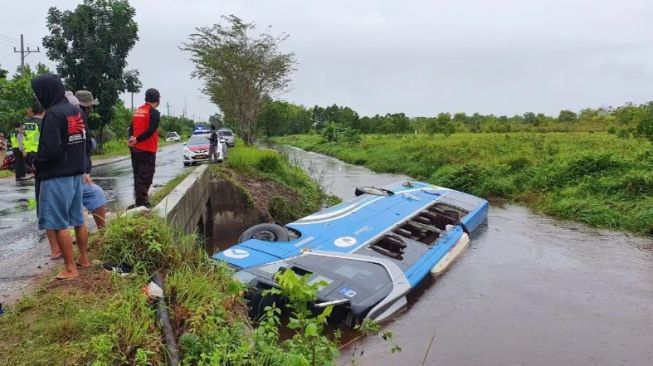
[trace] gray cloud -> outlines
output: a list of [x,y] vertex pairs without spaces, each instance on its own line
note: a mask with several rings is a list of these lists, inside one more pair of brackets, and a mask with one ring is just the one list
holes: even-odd
[[[413,116],[435,114],[442,111],[511,114],[533,111],[554,114],[564,108],[577,110],[588,106],[611,105],[651,100],[653,73],[653,27],[650,22],[653,11],[653,2],[641,0],[608,1],[604,0],[505,0],[373,1],[369,0],[316,2],[300,1],[207,1],[138,0],[131,3],[136,7],[141,37],[129,59],[130,67],[139,69],[145,85],[158,87],[176,115],[182,112],[185,96],[189,114],[206,118],[217,110],[199,91],[202,82],[189,78],[193,66],[179,47],[196,26],[210,25],[218,21],[221,14],[236,14],[257,24],[261,30],[270,24],[274,33],[286,32],[291,36],[283,46],[284,50],[295,53],[299,64],[293,79],[293,89],[281,98],[309,106],[335,103],[350,106],[363,114],[403,112]],[[3,11],[13,16],[0,24],[0,34],[17,38],[21,31],[31,43],[39,43],[46,31],[44,20],[50,1],[37,1],[33,4],[12,2],[3,6]],[[0,43],[0,62],[5,67],[15,68],[18,58],[5,43]],[[56,1],[59,8],[73,8],[78,1]],[[30,62],[43,60],[45,55],[30,55]]]

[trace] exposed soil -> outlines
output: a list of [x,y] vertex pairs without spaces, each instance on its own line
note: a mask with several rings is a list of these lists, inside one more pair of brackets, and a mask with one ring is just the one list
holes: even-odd
[[213,213],[213,231],[215,235],[207,245],[207,249],[211,255],[215,250],[223,250],[234,244],[242,231],[254,225],[262,223],[273,223],[277,221],[270,212],[270,201],[275,197],[283,197],[292,202],[297,202],[297,194],[290,189],[274,182],[230,170],[222,170],[212,177],[212,185],[211,198]]

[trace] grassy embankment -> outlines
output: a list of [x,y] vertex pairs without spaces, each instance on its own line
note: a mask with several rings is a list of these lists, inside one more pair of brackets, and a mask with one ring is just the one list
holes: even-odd
[[559,218],[579,221],[597,227],[629,231],[653,236],[653,153],[650,143],[645,139],[622,138],[606,133],[487,133],[483,134],[457,134],[447,137],[440,135],[366,135],[359,144],[333,143],[323,142],[318,135],[285,136],[274,140],[278,143],[288,144],[333,156],[350,163],[364,165],[377,172],[403,173],[417,179],[491,198],[501,198],[525,204],[539,211]]
[[[165,363],[165,353],[153,308],[141,291],[155,270],[166,275],[166,294],[184,365],[261,365],[308,364],[316,351],[321,364],[336,359],[335,346],[324,338],[301,335],[287,341],[279,341],[277,323],[268,320],[256,330],[247,318],[241,297],[242,285],[232,279],[231,271],[209,259],[195,237],[181,234],[157,217],[134,216],[118,218],[111,222],[106,231],[91,238],[92,258],[123,261],[135,267],[136,276],[123,278],[105,272],[97,267],[82,272],[79,280],[53,283],[44,281],[35,293],[24,298],[0,318],[0,365],[145,365]],[[254,178],[293,190],[296,196],[277,205],[288,205],[276,210],[282,215],[304,215],[319,208],[325,196],[319,187],[298,168],[292,167],[275,151],[238,147],[230,150],[229,163],[212,167],[214,174]]]

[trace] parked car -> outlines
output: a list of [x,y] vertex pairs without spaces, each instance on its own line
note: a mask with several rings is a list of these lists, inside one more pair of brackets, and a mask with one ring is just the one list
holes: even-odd
[[[183,159],[184,166],[193,165],[200,162],[209,162],[209,135],[204,134],[202,135],[192,135],[184,145]],[[225,158],[225,154],[226,146],[224,141],[220,139],[218,144],[217,153],[217,160],[222,162]]]
[[176,132],[172,131],[174,132],[168,132],[166,135],[165,140],[168,142],[182,141],[180,135]]
[[184,145],[183,154],[183,160],[184,166],[194,165],[195,163],[208,161],[209,155],[209,143],[208,136],[200,135],[192,135],[187,141]]
[[227,145],[231,147],[235,146],[235,135],[231,129],[227,128],[219,128],[217,132],[219,137],[225,141]]

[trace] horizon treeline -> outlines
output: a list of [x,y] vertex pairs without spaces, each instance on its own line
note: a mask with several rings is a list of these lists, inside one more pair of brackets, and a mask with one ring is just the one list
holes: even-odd
[[[470,132],[474,133],[493,132],[505,133],[510,132],[606,132],[630,135],[636,133],[637,126],[644,124],[653,124],[653,102],[642,104],[627,103],[617,108],[607,107],[581,109],[578,113],[570,110],[561,110],[557,116],[531,112],[512,116],[474,113],[468,114],[463,112],[453,113],[443,112],[434,116],[418,117],[409,117],[404,113],[390,113],[383,115],[361,116],[352,108],[335,104],[326,107],[316,106],[309,108],[281,100],[268,100],[257,118],[259,131],[267,137],[309,133],[313,131],[321,131],[328,126],[333,125],[354,130],[366,134],[424,133],[430,134],[441,133],[447,135],[459,132]],[[231,124],[226,119],[225,124]]]

